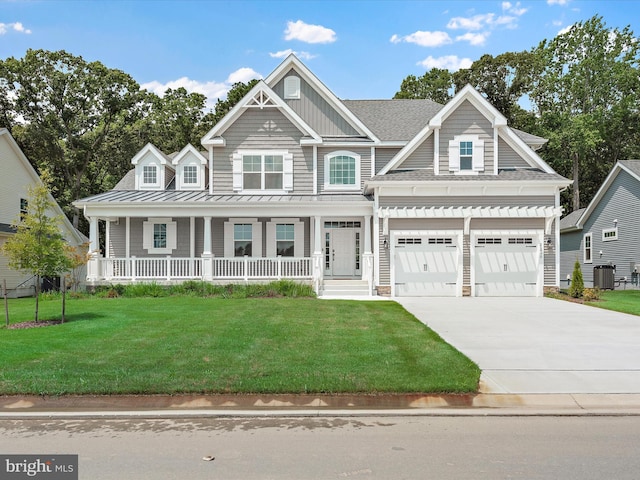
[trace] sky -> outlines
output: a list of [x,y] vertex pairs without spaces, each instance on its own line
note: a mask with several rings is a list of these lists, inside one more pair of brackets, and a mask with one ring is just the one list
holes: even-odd
[[640,35],[640,0],[549,0],[515,1],[325,0],[321,1],[267,0],[166,0],[0,0],[0,59],[23,57],[28,49],[62,50],[128,73],[145,88],[160,94],[168,88],[181,87],[207,95],[209,108],[225,95],[233,83],[267,76],[291,53],[295,53],[326,86],[342,99],[391,99],[407,75],[419,76],[434,67],[457,70],[468,66],[483,55],[528,50],[577,23],[599,14],[609,28],[630,27],[636,36]]

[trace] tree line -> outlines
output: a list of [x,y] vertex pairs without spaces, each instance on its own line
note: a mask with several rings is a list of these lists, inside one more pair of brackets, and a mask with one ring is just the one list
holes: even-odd
[[[0,127],[7,127],[39,173],[46,170],[51,173],[53,195],[74,224],[86,233],[87,225],[70,203],[75,200],[111,189],[131,167],[130,160],[148,141],[167,153],[181,150],[188,142],[198,147],[200,138],[216,124],[258,81],[234,84],[226,98],[218,100],[213,110],[206,111],[206,96],[187,92],[184,88],[170,89],[162,96],[146,91],[126,72],[106,67],[98,61],[90,62],[64,51],[28,50],[23,58],[0,60]],[[527,51],[504,53],[498,56],[484,55],[469,68],[454,72],[435,68],[418,77],[410,75],[403,80],[394,98],[427,98],[444,104],[467,83],[473,85],[507,118],[511,126],[548,139],[548,144],[538,153],[559,173],[574,180],[574,186],[563,194],[563,203],[569,211],[586,206],[618,159],[640,158],[640,44],[630,29],[607,28],[601,16],[596,16],[573,26],[570,30]]]
[[484,55],[469,68],[454,72],[435,68],[418,77],[410,75],[405,78],[394,98],[426,98],[444,104],[460,89],[469,83],[483,94],[507,119],[511,126],[548,139],[547,145],[539,152],[542,158],[561,175],[574,180],[573,186],[563,194],[562,202],[567,212],[585,207],[593,197],[617,160],[640,158],[640,42],[628,26],[623,29],[607,28],[602,16],[596,16],[574,25],[570,30],[527,51],[506,53],[496,56]]

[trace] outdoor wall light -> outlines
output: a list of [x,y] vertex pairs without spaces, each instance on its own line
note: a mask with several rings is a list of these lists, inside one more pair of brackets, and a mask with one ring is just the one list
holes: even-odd
[[617,218],[613,220],[614,227],[615,225],[616,227],[618,223],[618,219]]
[[546,245],[549,246],[552,244],[552,241],[550,237],[549,236],[546,240]]
[[599,256],[602,257],[603,256],[603,252],[601,249],[599,252]]
[[389,249],[389,244],[387,238],[384,238],[383,242],[383,246],[385,250]]

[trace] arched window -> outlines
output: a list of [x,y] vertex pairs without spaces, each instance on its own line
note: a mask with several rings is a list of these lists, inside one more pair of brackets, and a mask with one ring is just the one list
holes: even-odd
[[352,152],[344,151],[338,151],[325,155],[325,190],[359,190],[361,186],[360,183],[360,156]]

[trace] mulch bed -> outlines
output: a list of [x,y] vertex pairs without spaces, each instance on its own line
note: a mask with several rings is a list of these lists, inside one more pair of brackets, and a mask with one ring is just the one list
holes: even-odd
[[42,321],[34,322],[36,321],[23,322],[12,324],[7,327],[9,329],[23,329],[44,327],[61,324],[63,322],[60,320],[46,320]]

